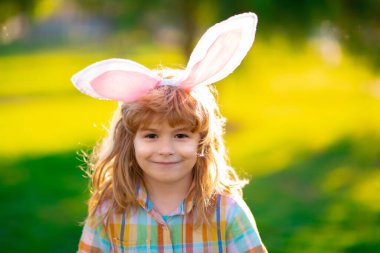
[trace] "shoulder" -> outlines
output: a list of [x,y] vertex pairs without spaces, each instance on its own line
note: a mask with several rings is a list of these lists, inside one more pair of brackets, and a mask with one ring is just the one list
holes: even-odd
[[140,209],[130,206],[126,208],[122,208],[118,207],[118,206],[114,200],[106,200],[101,203],[97,206],[95,213],[90,217],[89,215],[88,220],[96,226],[100,225],[108,229],[114,225],[119,225],[126,220],[135,219],[140,213]]
[[219,193],[217,196],[217,208],[224,209],[226,209],[226,215],[227,220],[232,219],[234,216],[239,215],[243,215],[247,217],[252,222],[254,222],[253,216],[251,211],[247,204],[241,196],[237,195],[233,195],[225,193]]
[[227,246],[230,252],[248,252],[250,249],[253,252],[267,252],[261,240],[254,217],[250,209],[242,197],[221,193],[223,194],[218,194],[217,207],[220,211],[220,220],[224,216],[226,222],[225,235],[226,233]]
[[231,194],[223,192],[219,193],[216,195],[223,201],[230,205],[236,205],[240,206],[242,205],[246,205],[246,204],[242,197],[236,194]]
[[105,227],[106,222],[104,217],[108,213],[110,202],[106,202],[99,205],[93,214],[88,216],[82,232],[81,238],[79,244],[79,248],[78,252],[109,252],[110,248],[110,243],[106,228]]
[[89,227],[96,227],[100,225],[104,225],[106,224],[106,220],[112,207],[112,201],[110,200],[106,200],[100,203],[99,203],[95,210],[95,212],[89,214],[88,218],[87,219],[87,223]]
[[112,207],[112,201],[108,199],[108,200],[103,201],[99,204],[97,209],[96,212],[97,215],[102,216],[106,215]]

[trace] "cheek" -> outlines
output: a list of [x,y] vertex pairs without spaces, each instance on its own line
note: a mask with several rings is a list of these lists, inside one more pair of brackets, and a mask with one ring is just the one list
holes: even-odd
[[135,155],[137,160],[143,156],[146,155],[147,149],[143,143],[138,140],[134,140],[134,147]]
[[187,155],[185,156],[191,157],[195,159],[197,158],[198,152],[198,143],[192,143],[191,145],[187,145],[186,148],[183,149],[183,153]]

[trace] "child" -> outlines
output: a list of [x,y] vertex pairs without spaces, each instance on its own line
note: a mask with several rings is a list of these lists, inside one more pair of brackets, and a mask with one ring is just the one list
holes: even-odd
[[222,138],[224,122],[214,98],[212,84],[229,75],[240,63],[253,43],[257,20],[256,14],[246,13],[235,16],[215,25],[205,33],[193,51],[186,69],[173,71],[166,70],[152,71],[137,63],[129,60],[113,59],[102,61],[91,65],[73,76],[72,81],[80,91],[95,98],[116,100],[120,102],[111,124],[109,135],[93,153],[89,163],[93,189],[92,195],[89,201],[89,212],[79,245],[79,252],[263,252],[267,252],[261,241],[254,219],[242,196],[242,187],[246,182],[239,179],[234,170],[229,166]]

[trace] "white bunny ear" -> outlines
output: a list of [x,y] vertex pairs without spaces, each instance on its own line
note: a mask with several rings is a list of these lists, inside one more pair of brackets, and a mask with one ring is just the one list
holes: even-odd
[[255,36],[257,21],[257,16],[253,13],[246,13],[234,16],[209,28],[197,44],[190,57],[185,73],[184,79],[182,79],[181,86],[185,88],[190,89],[198,85],[207,85],[218,81],[224,78],[234,71],[240,64],[252,45]]
[[74,75],[71,80],[77,89],[86,94],[94,98],[115,100],[123,102],[130,102],[137,99],[159,84],[162,79],[152,71],[144,66],[130,60],[120,59],[108,59],[92,64]]

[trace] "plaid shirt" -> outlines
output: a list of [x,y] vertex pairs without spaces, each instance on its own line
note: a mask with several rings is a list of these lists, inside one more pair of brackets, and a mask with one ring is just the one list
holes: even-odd
[[[210,218],[211,221],[209,225],[204,224],[197,228],[194,227],[193,216],[193,198],[191,192],[178,208],[165,220],[153,207],[152,201],[150,200],[144,187],[140,187],[138,193],[138,201],[140,206],[137,212],[131,212],[128,216],[124,213],[118,214],[114,214],[111,218],[107,228],[104,221],[100,222],[100,225],[93,227],[87,222],[84,227],[79,246],[79,253],[90,252],[155,252],[159,253],[180,252],[237,252],[266,253],[267,251],[260,238],[253,216],[245,202],[241,199],[236,199],[230,196],[219,194],[216,200],[216,207]],[[103,205],[103,211],[107,209],[107,205]]]

